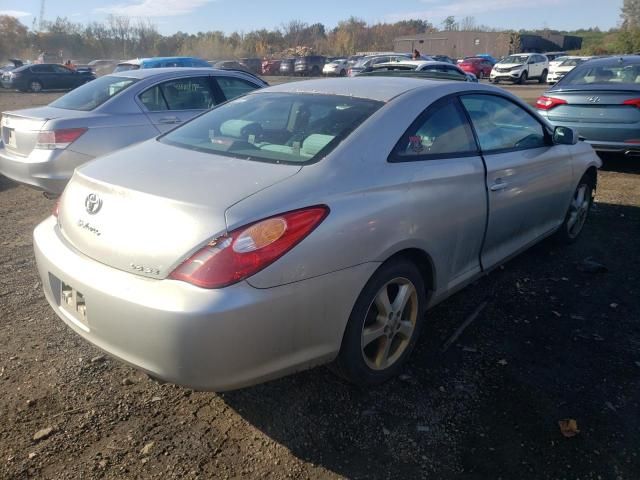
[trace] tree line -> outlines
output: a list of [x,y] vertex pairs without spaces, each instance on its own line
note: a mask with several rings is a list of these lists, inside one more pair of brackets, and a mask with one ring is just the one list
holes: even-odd
[[57,55],[60,51],[65,58],[109,58],[122,59],[147,56],[192,55],[208,59],[247,57],[268,57],[302,46],[317,53],[336,55],[347,55],[357,51],[392,50],[394,37],[437,31],[430,23],[424,20],[408,20],[391,23],[379,23],[371,25],[360,19],[353,17],[341,22],[334,28],[329,30],[321,23],[309,24],[295,19],[272,30],[262,29],[246,33],[238,32],[227,34],[221,31],[200,32],[193,34],[180,32],[170,35],[162,35],[150,20],[110,15],[104,22],[78,23],[59,17],[54,21],[44,22],[42,30],[29,29],[13,17],[0,15],[0,58],[5,59],[14,56],[31,59],[36,58],[41,51]]
[[[437,28],[427,20],[405,20],[392,23],[367,24],[364,20],[354,17],[340,22],[330,30],[321,23],[309,24],[299,20],[292,20],[276,28],[226,34],[221,31],[198,32],[193,34],[178,32],[171,35],[162,35],[150,20],[110,15],[104,22],[76,23],[63,16],[49,22],[42,22],[41,29],[29,28],[12,16],[0,16],[0,60],[15,57],[34,60],[42,51],[67,59],[82,59],[107,58],[122,59],[151,56],[191,55],[211,60],[228,58],[281,56],[303,52],[313,52],[328,55],[348,55],[358,51],[392,51],[394,38],[442,30],[497,31],[502,29],[477,24],[472,16],[459,19],[448,17]],[[583,37],[583,54],[629,53],[640,50],[640,0],[625,0],[621,9],[621,26],[603,33],[595,27],[566,33]],[[532,33],[522,30],[517,33]]]

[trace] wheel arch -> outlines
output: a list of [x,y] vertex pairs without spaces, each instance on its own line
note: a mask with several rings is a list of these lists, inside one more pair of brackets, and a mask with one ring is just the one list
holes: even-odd
[[401,258],[409,260],[417,266],[423,279],[425,285],[427,302],[428,303],[432,294],[436,289],[437,283],[435,266],[432,258],[427,252],[422,249],[414,247],[408,247],[394,253],[382,263],[385,264]]
[[590,183],[590,186],[593,188],[594,192],[597,188],[597,168],[594,166],[590,166],[585,172],[582,177],[586,177]]

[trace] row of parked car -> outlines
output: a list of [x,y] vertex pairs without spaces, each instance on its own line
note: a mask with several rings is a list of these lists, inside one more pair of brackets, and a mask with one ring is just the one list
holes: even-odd
[[[424,312],[524,249],[552,233],[565,243],[578,240],[590,209],[600,163],[592,148],[566,126],[553,126],[529,106],[506,90],[475,82],[454,63],[403,58],[370,64],[354,78],[317,79],[269,87],[252,73],[207,68],[137,68],[106,75],[77,88],[45,107],[3,113],[0,149],[0,173],[52,193],[61,193],[51,216],[35,228],[33,241],[37,266],[46,299],[55,313],[77,334],[112,355],[160,379],[200,389],[225,390],[243,387],[332,361],[335,372],[359,386],[376,385],[402,372],[422,329],[430,329]],[[637,58],[620,66],[595,65],[623,80]],[[558,83],[565,84],[585,63]],[[590,70],[579,79],[592,79]]]

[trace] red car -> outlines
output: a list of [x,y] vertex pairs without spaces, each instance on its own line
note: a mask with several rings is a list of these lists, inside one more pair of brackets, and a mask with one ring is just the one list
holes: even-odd
[[263,60],[262,65],[262,75],[275,75],[279,74],[280,65],[282,60]]
[[489,77],[492,69],[492,65],[487,59],[479,57],[470,57],[465,59],[457,65],[465,72],[474,74],[478,79],[487,78]]

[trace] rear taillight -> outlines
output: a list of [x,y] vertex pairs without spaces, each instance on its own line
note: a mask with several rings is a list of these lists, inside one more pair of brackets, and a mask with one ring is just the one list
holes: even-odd
[[71,129],[65,129],[46,131],[40,131],[38,134],[37,141],[35,147],[37,149],[51,150],[56,149],[62,149],[66,148],[88,130],[85,128],[73,128]]
[[567,104],[569,103],[565,100],[552,97],[542,96],[537,99],[537,100],[535,105],[537,109],[544,110],[550,110],[560,105]]
[[268,266],[290,250],[307,236],[322,222],[329,212],[327,206],[315,206],[289,212],[242,227],[215,239],[185,261],[168,276],[172,279],[184,281],[203,288],[221,288],[231,285],[247,278]]
[[59,198],[55,200],[54,209],[53,207],[52,215],[57,218],[59,214],[59,208],[60,200]]
[[348,76],[351,76],[352,72],[352,70],[353,69],[349,68],[347,74],[348,72]]
[[628,105],[636,107],[636,108],[640,108],[640,98],[636,98],[634,99],[630,99],[623,101],[623,105]]

